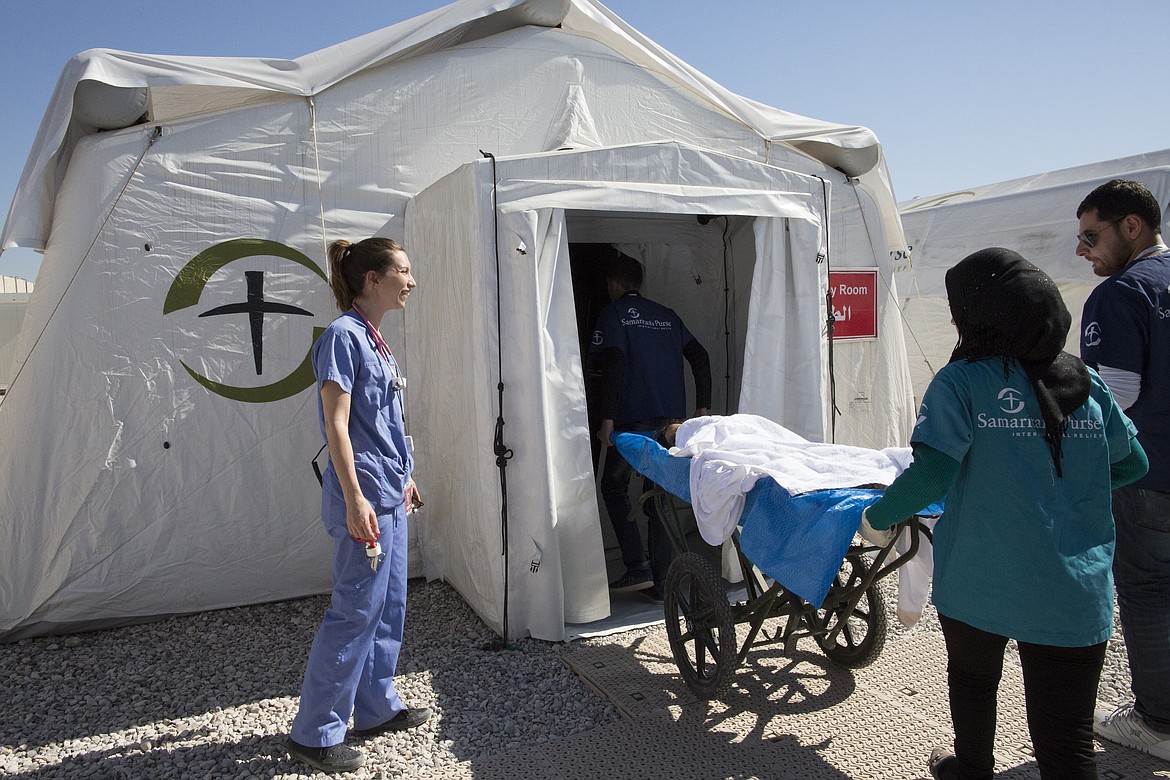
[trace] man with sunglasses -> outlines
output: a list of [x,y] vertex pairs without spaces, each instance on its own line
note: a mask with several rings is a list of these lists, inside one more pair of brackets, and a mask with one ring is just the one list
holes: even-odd
[[1116,544],[1113,570],[1135,701],[1111,711],[1098,710],[1095,725],[1097,736],[1170,760],[1170,251],[1161,239],[1161,209],[1155,196],[1139,182],[1117,179],[1095,188],[1078,207],[1079,229],[1076,253],[1091,263],[1095,274],[1105,278],[1085,302],[1082,318],[1081,355],[1085,363],[1095,368],[1138,429],[1138,439],[1150,459],[1147,476],[1113,492]]

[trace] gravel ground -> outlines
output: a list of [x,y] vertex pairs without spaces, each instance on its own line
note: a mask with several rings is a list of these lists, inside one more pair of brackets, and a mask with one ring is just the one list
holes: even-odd
[[[284,754],[285,735],[295,711],[304,660],[328,598],[322,597],[200,614],[139,626],[60,637],[30,639],[0,647],[0,776],[16,778],[288,778],[312,776]],[[367,767],[347,777],[364,778],[398,777],[574,734],[621,719],[615,709],[588,690],[561,660],[575,645],[524,640],[505,650],[490,649],[495,637],[449,586],[413,580],[410,589],[406,635],[399,666],[398,688],[408,704],[434,707],[439,717],[418,729],[366,741]],[[1099,700],[1110,704],[1128,696],[1128,666],[1119,631],[1110,643]],[[936,616],[929,610],[915,631],[938,631]],[[891,642],[904,631],[891,616]]]
[[[329,598],[319,597],[206,613],[137,626],[61,637],[31,639],[0,646],[0,776],[18,778],[288,778],[314,776],[305,766],[292,763],[284,752],[287,730],[295,713],[300,683],[310,644]],[[364,741],[368,765],[348,778],[387,778],[489,755],[511,748],[562,737],[621,719],[616,710],[591,693],[560,658],[572,645],[531,640],[517,641],[510,650],[484,649],[497,639],[447,584],[410,581],[407,624],[396,684],[407,704],[431,706],[439,716],[420,728]]]

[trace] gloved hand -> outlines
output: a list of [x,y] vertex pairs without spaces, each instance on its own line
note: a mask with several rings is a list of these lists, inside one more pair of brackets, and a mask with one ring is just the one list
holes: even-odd
[[878,547],[885,547],[892,543],[899,533],[895,528],[880,530],[875,529],[870,525],[867,517],[868,507],[863,510],[860,526],[858,531],[864,540]]

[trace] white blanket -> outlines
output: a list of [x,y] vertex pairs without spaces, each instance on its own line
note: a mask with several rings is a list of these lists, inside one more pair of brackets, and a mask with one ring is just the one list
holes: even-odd
[[910,464],[912,451],[908,448],[890,448],[879,450],[843,445],[810,442],[773,421],[755,415],[737,414],[729,416],[710,416],[694,418],[682,423],[676,434],[676,446],[670,450],[672,455],[691,458],[689,479],[692,501],[699,531],[709,544],[719,545],[729,537],[739,521],[746,495],[761,477],[770,476],[792,496],[823,489],[855,487],[866,484],[887,485]]
[[[682,423],[676,434],[676,446],[670,450],[672,455],[691,458],[689,477],[692,504],[701,535],[709,544],[718,545],[730,537],[740,518],[747,493],[762,476],[770,476],[791,495],[823,489],[856,487],[867,484],[889,485],[912,462],[911,448],[870,449],[851,446],[810,442],[772,421],[753,414],[693,418]],[[927,598],[932,567],[931,544],[922,538],[919,553],[899,570],[898,620],[909,628],[920,618]],[[896,542],[899,554],[909,548],[905,533]]]

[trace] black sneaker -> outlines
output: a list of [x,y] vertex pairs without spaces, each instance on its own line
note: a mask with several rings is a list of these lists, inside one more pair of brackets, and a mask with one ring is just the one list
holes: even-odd
[[627,571],[624,575],[615,580],[608,585],[611,592],[624,592],[642,590],[648,589],[653,587],[653,581],[648,573],[631,572]]
[[950,751],[940,747],[936,747],[933,751],[928,761],[928,770],[932,778],[936,780],[945,780],[952,777],[952,772],[957,770],[957,757]]
[[363,766],[365,762],[364,755],[359,751],[341,744],[325,747],[310,747],[299,744],[290,738],[287,744],[287,751],[294,760],[300,761],[326,773],[351,772]]
[[664,600],[664,593],[663,586],[658,584],[653,584],[650,588],[643,590],[641,593],[655,603],[662,604]]
[[401,711],[388,721],[373,727],[362,729],[356,729],[352,732],[358,737],[370,737],[389,732],[411,729],[421,725],[429,720],[432,716],[432,709],[425,707],[419,708],[408,708]]

